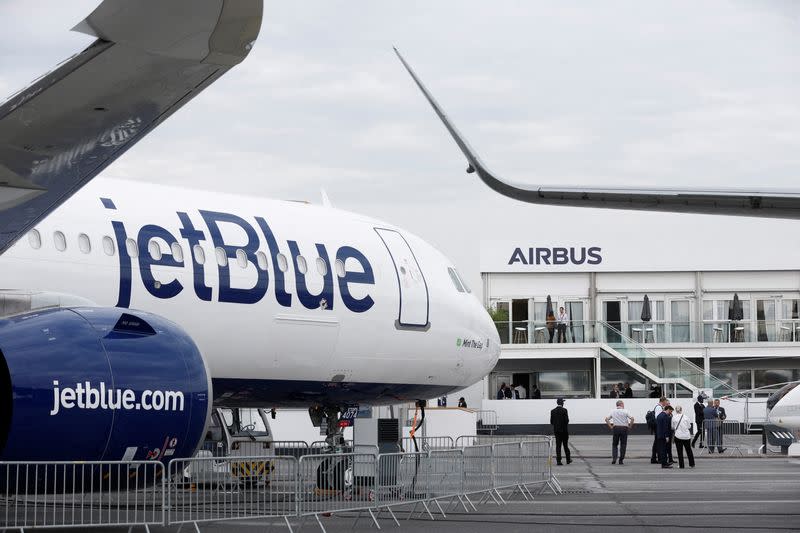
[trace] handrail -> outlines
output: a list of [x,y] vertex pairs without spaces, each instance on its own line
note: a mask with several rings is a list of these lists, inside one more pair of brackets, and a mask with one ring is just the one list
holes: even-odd
[[[635,363],[642,368],[647,368],[624,352],[626,346],[632,346],[636,350],[646,355],[642,359],[651,359],[661,361],[678,362],[678,375],[672,379],[684,379],[690,386],[686,388],[701,389],[705,388],[720,389],[727,389],[735,393],[738,392],[725,382],[705,371],[684,357],[668,357],[659,355],[651,351],[644,345],[628,337],[608,323],[599,320],[595,321],[604,328],[606,332],[610,331],[619,338],[619,342],[609,342],[606,335],[607,345]],[[686,375],[682,375],[680,370],[683,366],[691,371],[691,375],[703,376],[703,385],[690,382]],[[657,376],[660,381],[671,377],[650,371],[650,373]],[[660,363],[659,367],[664,370],[666,366]]]

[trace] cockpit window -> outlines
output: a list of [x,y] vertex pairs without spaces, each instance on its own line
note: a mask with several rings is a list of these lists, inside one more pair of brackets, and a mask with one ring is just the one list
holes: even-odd
[[457,271],[455,271],[456,275],[457,275],[460,282],[464,289],[467,293],[471,293],[471,290],[464,280],[460,273]]
[[458,292],[465,292],[463,285],[460,281],[458,276],[454,269],[448,267],[448,273],[454,285]]

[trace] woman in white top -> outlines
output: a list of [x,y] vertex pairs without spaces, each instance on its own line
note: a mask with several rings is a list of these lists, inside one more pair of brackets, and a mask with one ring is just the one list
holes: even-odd
[[685,449],[688,458],[689,466],[694,469],[695,463],[690,443],[692,437],[694,433],[693,422],[692,417],[684,415],[682,406],[677,406],[675,414],[672,417],[671,424],[677,449],[679,461],[679,468],[684,469],[684,461],[683,450]]

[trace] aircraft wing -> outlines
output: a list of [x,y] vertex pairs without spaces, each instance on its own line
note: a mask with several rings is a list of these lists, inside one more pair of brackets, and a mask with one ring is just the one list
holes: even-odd
[[522,201],[537,204],[618,209],[691,213],[738,215],[755,217],[800,219],[800,192],[760,191],[748,191],[732,189],[686,190],[667,188],[641,188],[607,187],[590,188],[518,184],[504,180],[490,171],[448,117],[435,99],[396,48],[396,54],[445,126],[468,161],[467,173],[476,173],[485,184],[502,195]]
[[98,38],[89,47],[64,62],[0,105],[0,253],[173,113],[247,56],[260,30],[263,0],[105,0],[74,29]]

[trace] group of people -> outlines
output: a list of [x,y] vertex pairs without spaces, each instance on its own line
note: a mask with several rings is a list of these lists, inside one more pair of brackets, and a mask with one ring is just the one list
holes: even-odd
[[[720,406],[720,400],[711,400],[701,393],[694,406],[694,417],[684,412],[682,406],[672,407],[667,397],[661,397],[657,405],[647,413],[646,422],[654,436],[651,458],[651,463],[660,465],[666,469],[673,468],[674,462],[672,452],[673,441],[677,450],[679,468],[685,468],[684,453],[690,468],[695,468],[695,460],[692,450],[698,439],[702,449],[704,434],[709,452],[713,453],[715,447],[720,454],[726,450],[722,446],[723,432],[721,422],[726,419],[725,409]],[[612,464],[624,465],[628,435],[635,422],[634,418],[625,408],[624,400],[616,401],[616,406],[604,420],[606,424],[612,432]],[[568,444],[569,436],[569,418],[564,399],[559,397],[556,408],[551,411],[550,423],[553,427],[556,451],[556,465],[562,465],[562,448],[567,464],[572,463]],[[707,407],[702,403],[707,400]]]
[[546,324],[549,334],[549,343],[553,343],[554,335],[556,338],[556,343],[566,343],[567,341],[566,333],[570,320],[570,318],[564,307],[559,307],[559,311],[557,315],[550,310],[546,316]]
[[[499,388],[495,398],[499,400],[506,399],[527,399],[527,392],[524,386],[520,384],[513,384],[509,387],[504,381]],[[535,384],[533,384],[531,392],[530,399],[541,399],[541,392]]]
[[[692,450],[699,437],[701,449],[703,445],[703,437],[706,436],[706,444],[712,454],[715,447],[718,453],[722,453],[727,449],[722,447],[723,432],[722,423],[727,417],[724,409],[720,404],[720,400],[709,399],[702,393],[697,397],[694,407],[694,421],[684,413],[681,406],[673,408],[667,398],[661,397],[658,403],[650,413],[654,413],[647,423],[654,435],[654,439],[651,455],[651,463],[660,464],[662,468],[671,468],[674,463],[672,452],[672,440],[678,452],[679,467],[684,468],[683,452],[687,455],[689,466],[693,468],[695,464]],[[703,406],[703,400],[707,400],[707,406]]]
[[633,391],[628,381],[624,385],[620,382],[613,386],[609,394],[609,398],[633,398]]

